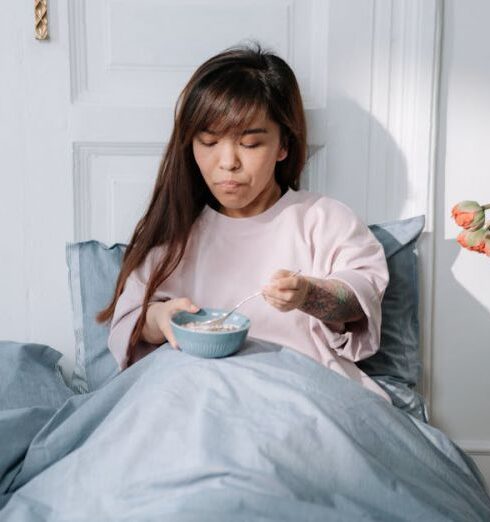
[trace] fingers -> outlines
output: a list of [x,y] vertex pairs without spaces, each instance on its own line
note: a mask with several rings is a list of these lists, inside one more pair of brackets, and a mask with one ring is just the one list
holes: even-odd
[[296,290],[300,288],[300,276],[296,275],[291,271],[282,269],[277,271],[272,275],[270,284],[267,286],[279,289],[280,290]]
[[271,283],[285,284],[283,283],[285,282],[289,282],[289,284],[296,279],[295,272],[294,272],[290,270],[280,269],[273,273],[271,277]]
[[201,308],[195,305],[189,298],[186,297],[182,298],[177,298],[167,302],[170,306],[163,322],[163,326],[162,330],[165,337],[173,349],[179,350],[179,347],[171,328],[170,323],[170,318],[178,312],[185,311],[190,313],[194,313],[198,312]]
[[292,275],[294,272],[284,269],[280,269],[275,272],[274,273],[271,278],[273,280],[279,279]]
[[281,301],[285,301],[283,302],[294,300],[298,290],[292,289],[294,290],[285,289],[275,286],[269,285],[263,288],[263,295],[271,299]]
[[267,303],[282,311],[288,311],[297,308],[304,301],[308,285],[308,283],[304,276],[300,276],[296,273],[289,270],[282,269],[277,271],[272,275],[270,283],[262,288],[262,293]]
[[191,313],[195,313],[201,309],[196,305],[188,298],[178,298],[180,299],[175,299],[175,306],[173,307],[173,311],[174,313],[180,311],[186,311]]
[[281,311],[289,311],[294,309],[295,307],[294,302],[290,301],[286,301],[281,299],[273,298],[275,297],[264,296],[265,301],[272,306],[277,309]]
[[273,306],[281,310],[289,310],[294,308],[298,296],[299,290],[293,288],[292,290],[287,284],[280,283],[292,278],[286,277],[288,278],[278,279],[263,287],[262,292],[264,299]]
[[167,340],[173,349],[178,350],[180,349],[170,328],[168,334],[166,337]]
[[303,284],[302,283],[301,276],[287,276],[279,278],[275,279],[272,279],[270,283],[262,288],[262,292],[266,295],[277,298],[282,299],[290,299],[294,298],[295,293],[302,288]]

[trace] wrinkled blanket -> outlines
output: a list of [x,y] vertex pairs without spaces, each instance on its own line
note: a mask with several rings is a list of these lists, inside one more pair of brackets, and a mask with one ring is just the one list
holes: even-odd
[[[474,462],[438,430],[395,408],[377,395],[290,349],[249,338],[240,353],[224,359],[199,359],[165,345],[120,374],[97,392],[69,397],[35,435],[20,466],[4,494],[0,520],[4,522],[69,521],[248,521],[263,520],[304,522],[311,521],[490,521],[490,500]],[[4,421],[0,436],[9,428]]]

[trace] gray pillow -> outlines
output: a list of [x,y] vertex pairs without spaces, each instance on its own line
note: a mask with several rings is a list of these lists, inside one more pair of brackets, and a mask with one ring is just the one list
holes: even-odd
[[[418,287],[415,243],[425,225],[424,216],[369,226],[384,248],[390,273],[390,281],[382,305],[381,347],[379,353],[359,364],[371,376],[390,376],[412,388],[416,382],[421,368],[418,351]],[[98,324],[95,320],[95,314],[108,304],[112,296],[126,246],[120,243],[109,246],[95,240],[66,244],[66,257],[69,270],[69,281],[72,299],[76,342],[76,361],[71,386],[77,392],[90,392],[102,386],[118,373],[118,366],[107,346],[109,326]]]

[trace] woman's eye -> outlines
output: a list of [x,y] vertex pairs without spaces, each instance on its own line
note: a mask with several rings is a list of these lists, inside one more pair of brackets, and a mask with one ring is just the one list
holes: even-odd
[[[247,144],[243,143],[241,144],[244,148],[248,148],[250,149],[255,148],[261,145],[260,143],[251,144]],[[209,147],[215,146],[214,145],[218,142],[208,142],[201,140],[198,141],[204,146]]]

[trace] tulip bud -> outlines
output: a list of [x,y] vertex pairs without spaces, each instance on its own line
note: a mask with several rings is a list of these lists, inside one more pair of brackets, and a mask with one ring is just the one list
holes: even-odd
[[485,244],[484,249],[484,253],[488,256],[490,256],[490,223],[488,227],[486,230],[486,232],[484,238],[484,242]]
[[468,230],[475,231],[481,229],[485,222],[485,210],[486,206],[482,206],[474,201],[462,201],[453,207],[451,213],[457,224],[462,227]]
[[474,231],[469,230],[465,230],[457,236],[457,240],[460,245],[467,249],[481,253],[485,253],[487,239],[485,238],[488,237],[488,241],[490,241],[489,232],[490,231],[486,228]]

